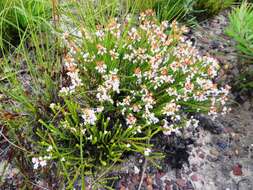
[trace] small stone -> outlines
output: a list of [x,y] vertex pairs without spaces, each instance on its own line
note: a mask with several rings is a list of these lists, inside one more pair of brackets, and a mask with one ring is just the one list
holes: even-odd
[[171,186],[172,185],[172,181],[166,179],[165,181],[164,181],[166,185]]
[[135,184],[138,184],[140,180],[140,176],[135,174],[134,174],[131,179],[131,182]]
[[185,187],[186,185],[186,181],[183,179],[178,179],[177,178],[176,183],[179,187]]
[[178,186],[175,184],[172,186],[172,190],[179,190]]
[[152,185],[153,183],[152,177],[148,176],[147,175],[146,181],[147,185]]
[[122,185],[121,184],[120,190],[126,190],[126,187]]
[[238,156],[239,154],[239,152],[237,148],[235,151],[235,155]]
[[181,171],[177,169],[176,172],[176,178],[181,178],[182,176],[181,175]]
[[200,153],[198,156],[202,159],[206,158],[205,157],[205,154],[204,153]]
[[218,49],[219,47],[219,42],[215,40],[213,41],[211,41],[210,44],[210,48],[214,49]]
[[232,136],[233,139],[238,142],[240,141],[241,137],[239,134],[233,133]]
[[197,174],[193,174],[191,177],[191,180],[196,182],[197,180],[198,182],[199,178]]
[[213,149],[212,149],[208,152],[210,152],[210,154],[216,157],[220,154],[219,153],[217,150]]
[[246,110],[249,110],[251,106],[251,103],[249,101],[245,101],[243,104],[243,108]]
[[242,171],[242,166],[241,165],[237,163],[234,167],[233,165],[233,169],[231,170],[233,170],[233,174],[236,176],[241,176],[243,174]]
[[165,186],[165,190],[172,190],[171,187],[171,185],[166,184]]
[[232,133],[233,131],[234,130],[230,127],[224,127],[223,129],[224,133]]
[[206,157],[209,162],[214,162],[218,159],[216,158],[215,158],[209,155],[206,156],[208,157]]
[[198,170],[198,169],[196,164],[194,164],[191,169],[192,169],[193,172],[197,172]]
[[147,187],[147,190],[153,190],[153,189],[152,185],[147,185],[146,189]]
[[223,141],[219,141],[218,143],[217,141],[217,146],[221,149],[223,150],[227,148],[228,144],[227,143]]
[[187,184],[185,185],[187,185],[185,189],[188,190],[194,190],[194,188],[191,182],[192,181],[187,181]]

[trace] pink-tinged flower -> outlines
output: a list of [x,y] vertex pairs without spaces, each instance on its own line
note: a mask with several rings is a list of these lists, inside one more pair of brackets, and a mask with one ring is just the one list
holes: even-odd
[[138,112],[141,110],[141,106],[138,104],[133,104],[131,108],[132,111],[137,113]]
[[106,73],[107,66],[106,65],[104,62],[105,61],[98,61],[97,60],[95,69],[100,73]]
[[103,55],[106,54],[107,51],[105,47],[104,47],[100,44],[97,45],[98,53],[99,55]]
[[123,104],[121,105],[128,106],[129,106],[131,101],[131,97],[130,96],[126,96],[123,100]]
[[126,121],[127,125],[131,126],[135,124],[137,120],[136,117],[133,116],[133,114],[129,114],[127,117]]
[[170,116],[175,115],[175,113],[179,111],[180,105],[178,105],[174,102],[169,102],[171,103],[167,103],[165,107],[163,109],[163,114],[166,114],[164,115]]
[[136,28],[130,28],[132,29],[128,32],[128,36],[129,36],[131,40],[136,41],[140,41],[141,39],[140,34],[139,36],[138,32]]
[[118,70],[114,69],[116,70],[111,71],[109,75],[104,76],[105,80],[106,79],[105,83],[105,87],[109,89],[111,89],[116,92],[119,93],[119,89],[120,83],[119,77],[117,75]]
[[105,35],[105,34],[103,30],[97,30],[99,31],[95,31],[97,32],[95,33],[98,38],[102,39]]
[[209,115],[214,117],[214,119],[217,115],[217,108],[215,106],[211,106],[209,111],[208,114]]
[[115,49],[111,50],[110,49],[109,53],[111,57],[112,60],[114,60],[119,58],[119,54],[115,51]]
[[47,161],[45,160],[49,157],[45,156],[43,157],[35,158],[34,156],[32,159],[33,167],[35,170],[39,168],[40,167],[45,167],[47,165]]
[[188,92],[192,92],[194,88],[194,84],[189,81],[187,81],[184,86],[185,87],[185,91]]

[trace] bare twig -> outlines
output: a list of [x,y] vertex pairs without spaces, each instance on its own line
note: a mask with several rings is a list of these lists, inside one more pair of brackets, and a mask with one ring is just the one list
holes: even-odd
[[30,153],[32,153],[27,150],[21,147],[20,147],[17,145],[13,143],[2,133],[3,129],[3,126],[0,131],[0,136],[2,136],[5,140],[6,141],[11,145],[14,147],[19,149],[25,152]]
[[105,170],[101,175],[96,178],[97,179],[93,181],[92,185],[93,185],[97,182],[110,171],[111,167],[112,169],[115,164],[115,162]]
[[35,183],[31,182],[33,181],[28,181],[28,183],[33,184],[31,185],[41,188],[39,189],[47,190],[51,190],[47,188],[39,185]]
[[144,158],[144,164],[143,165],[141,179],[139,185],[138,190],[140,190],[144,180],[144,177],[147,165],[147,160],[148,159]]

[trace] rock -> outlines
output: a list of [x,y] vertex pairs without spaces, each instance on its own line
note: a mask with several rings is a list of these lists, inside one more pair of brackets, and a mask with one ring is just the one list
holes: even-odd
[[194,190],[193,183],[192,185],[191,181],[187,181],[187,185],[186,183],[187,186],[183,189],[186,190]]
[[218,157],[213,157],[209,155],[206,156],[208,157],[206,157],[209,162],[216,162],[218,159]]
[[193,164],[191,169],[192,169],[193,172],[197,172],[198,170],[197,165],[195,164]]
[[176,178],[182,178],[181,171],[178,169],[176,169]]
[[172,190],[171,187],[171,185],[166,184],[165,186],[165,190]]
[[172,190],[180,190],[176,184],[175,183],[172,187]]
[[233,174],[236,176],[240,176],[244,173],[242,171],[242,167],[238,162],[237,164],[233,166],[232,171],[233,169]]
[[228,144],[224,141],[220,141],[222,140],[219,141],[216,143],[218,147],[222,150],[225,150],[228,146]]
[[191,180],[195,182],[199,180],[199,178],[197,174],[193,174],[191,177]]
[[239,72],[240,72],[238,68],[234,67],[231,71],[230,69],[231,73],[235,76],[238,76]]
[[122,185],[121,184],[120,190],[126,190],[126,187]]
[[251,182],[252,181],[246,178],[241,180],[238,182],[238,185],[239,189],[244,190],[252,190],[253,188],[253,183]]
[[152,185],[153,184],[153,180],[151,176],[147,176],[146,181],[147,185]]
[[214,49],[218,49],[220,45],[218,41],[214,40],[210,42],[210,48]]
[[199,120],[199,124],[200,126],[214,134],[221,134],[223,130],[223,126],[224,127],[218,120],[212,120],[210,117],[202,115],[198,115],[197,118]]
[[146,189],[147,187],[147,190],[153,190],[153,189],[152,185],[147,185]]
[[250,101],[246,101],[243,103],[243,107],[245,110],[249,110],[251,106],[251,105]]
[[186,185],[186,180],[182,179],[178,179],[177,178],[176,183],[179,187],[185,187]]
[[205,157],[205,154],[204,153],[200,153],[198,156],[202,159],[206,158]]
[[135,184],[138,184],[140,180],[140,176],[136,174],[134,174],[131,178],[131,182]]

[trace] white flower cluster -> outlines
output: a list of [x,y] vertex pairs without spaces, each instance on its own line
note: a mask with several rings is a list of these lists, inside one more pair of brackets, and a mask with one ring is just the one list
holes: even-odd
[[82,85],[82,82],[80,78],[79,77],[79,70],[77,67],[77,65],[75,60],[73,57],[76,53],[78,50],[78,48],[72,43],[68,41],[68,35],[64,34],[65,39],[65,43],[68,47],[69,51],[64,57],[63,60],[66,72],[66,73],[70,79],[71,84],[69,86],[61,88],[59,93],[63,95],[70,94],[74,92],[76,88]]
[[36,170],[40,168],[41,167],[42,168],[46,166],[47,164],[47,160],[51,159],[51,157],[49,156],[46,156],[42,157],[37,157],[39,158],[34,157],[32,158],[33,168]]
[[117,74],[118,70],[116,69],[115,69],[112,71],[109,72],[111,73],[103,75],[103,77],[104,81],[102,85],[99,86],[97,90],[99,92],[96,95],[97,99],[101,102],[107,101],[113,103],[112,96],[111,98],[110,91],[119,93],[120,81],[120,80]]
[[86,125],[95,125],[97,119],[96,114],[97,113],[98,113],[102,112],[104,108],[102,106],[101,108],[93,109],[87,108],[82,110],[83,112],[82,117],[84,121],[83,124]]
[[[103,105],[106,111],[108,101],[110,104],[110,110],[121,113],[125,120],[126,125],[132,128],[137,128],[132,133],[139,133],[143,127],[148,125],[161,128],[165,135],[170,135],[172,132],[179,133],[178,126],[198,126],[198,121],[193,118],[188,119],[188,112],[205,112],[215,117],[220,110],[224,114],[230,110],[226,106],[229,87],[220,88],[213,82],[219,70],[219,65],[215,59],[208,57],[202,57],[196,48],[192,46],[191,42],[186,40],[182,35],[188,28],[180,27],[175,21],[170,24],[165,21],[160,24],[152,18],[154,14],[150,9],[139,16],[139,25],[129,26],[130,20],[129,16],[123,24],[119,24],[116,19],[110,20],[108,26],[99,26],[95,34],[89,33],[90,38],[85,38],[96,48],[90,48],[78,49],[70,42],[70,52],[64,59],[66,69],[72,86],[63,88],[62,91],[71,91],[82,83],[78,76],[78,72],[76,60],[80,60],[74,55],[83,55],[82,73],[89,72],[86,76],[96,76],[96,78],[86,79],[88,88],[92,84],[92,91],[90,95],[97,98],[93,101],[99,105]],[[95,110],[89,108],[83,110],[82,117],[84,121],[84,125],[95,125],[97,119]],[[109,38],[110,36],[110,43],[106,43]],[[170,27],[170,33],[166,30]],[[75,54],[76,50],[80,52]]]

